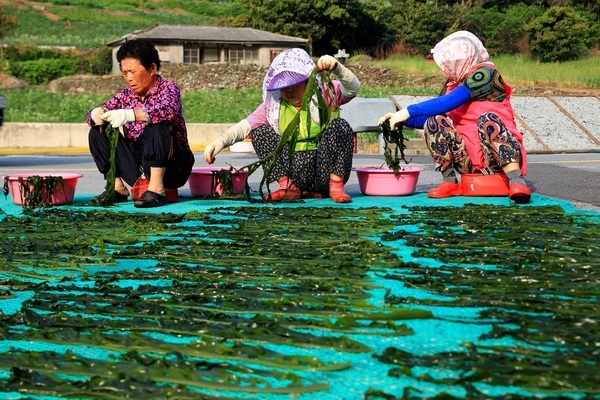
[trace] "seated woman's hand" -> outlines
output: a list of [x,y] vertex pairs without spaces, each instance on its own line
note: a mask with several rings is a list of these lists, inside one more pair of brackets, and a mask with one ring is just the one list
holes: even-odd
[[102,119],[111,124],[113,128],[118,128],[124,125],[129,122],[133,122],[136,120],[135,113],[133,109],[116,109],[118,110],[113,110],[105,112],[101,117]]
[[410,116],[409,111],[405,108],[404,108],[399,111],[395,113],[388,113],[381,117],[378,121],[378,125],[382,125],[385,121],[390,120],[390,125],[393,129],[398,123],[406,121]]
[[102,115],[107,111],[100,107],[95,107],[91,112],[90,116],[93,123],[97,126],[103,125],[107,122],[102,118]]
[[217,139],[208,145],[207,145],[204,151],[204,157],[205,161],[209,164],[213,164],[215,160],[217,154],[224,148],[224,144],[223,143],[220,139]]
[[317,66],[319,70],[332,71],[338,66],[338,62],[333,56],[327,55],[323,55],[325,56],[321,56],[317,62]]

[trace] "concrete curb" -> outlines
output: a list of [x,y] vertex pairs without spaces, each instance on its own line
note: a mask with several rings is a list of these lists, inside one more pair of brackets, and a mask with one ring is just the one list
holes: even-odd
[[[88,134],[89,128],[86,123],[5,123],[0,129],[0,147],[4,152],[8,149],[14,150],[43,149],[47,150],[69,148],[81,148],[88,149]],[[192,146],[204,146],[212,141],[228,128],[231,124],[193,124],[187,124],[189,141]]]

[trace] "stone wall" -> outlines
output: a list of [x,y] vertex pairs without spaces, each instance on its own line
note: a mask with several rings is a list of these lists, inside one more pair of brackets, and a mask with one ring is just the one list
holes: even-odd
[[[254,65],[242,66],[227,64],[215,64],[197,65],[164,63],[160,72],[166,79],[176,82],[180,87],[182,92],[206,89],[213,90],[221,90],[225,89],[236,90],[261,87],[267,68]],[[52,81],[48,86],[49,91],[57,93],[79,93],[112,94],[125,87],[125,82],[121,76],[98,76],[83,75],[63,78]],[[374,67],[366,64],[353,64],[348,66],[357,76],[363,85],[372,87],[377,86],[388,87],[401,86],[406,78],[401,76],[392,70]]]

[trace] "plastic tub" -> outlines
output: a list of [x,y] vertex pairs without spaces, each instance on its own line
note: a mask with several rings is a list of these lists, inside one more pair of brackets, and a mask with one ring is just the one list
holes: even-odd
[[[55,188],[53,188],[51,196],[47,198],[46,190],[42,189],[40,194],[45,203],[49,205],[55,205],[70,204],[73,200],[78,179],[82,177],[82,174],[74,173],[66,173],[58,172],[56,173],[38,173],[16,174],[7,175],[9,192],[11,194],[13,202],[18,205],[23,205],[25,201],[23,188],[19,182],[19,178],[23,178],[23,185],[27,184],[27,178],[35,176],[38,176],[42,178],[50,176],[55,177],[62,177],[63,184]],[[30,184],[30,190],[34,188]]]
[[[201,167],[199,168],[193,168],[190,176],[188,182],[190,190],[192,196],[197,197],[209,196],[215,194],[222,195],[223,190],[222,183],[218,180],[218,176],[212,173],[216,171],[228,170],[229,169],[218,167]],[[245,185],[248,175],[248,169],[242,170],[234,170],[232,173],[232,194],[243,194],[245,190]]]
[[507,196],[509,192],[509,184],[507,176],[503,173],[497,173],[492,175],[472,174],[465,174],[461,175],[461,179],[463,194],[465,196],[479,196],[483,197],[500,196]]
[[357,174],[360,189],[362,194],[374,196],[400,196],[411,195],[415,193],[416,187],[420,173],[425,168],[419,167],[405,167],[401,168],[401,172],[396,176],[393,171],[387,167],[358,167],[353,169]]

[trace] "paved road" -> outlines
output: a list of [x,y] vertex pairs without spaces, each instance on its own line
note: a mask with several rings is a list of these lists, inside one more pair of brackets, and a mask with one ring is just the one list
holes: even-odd
[[[600,153],[533,154],[529,155],[527,180],[535,193],[571,201],[578,207],[600,211]],[[98,172],[89,154],[65,154],[63,155],[18,155],[0,156],[0,176],[19,173],[62,172],[78,172],[84,175],[78,182],[76,194],[98,194],[104,189],[104,181]],[[422,165],[425,169],[419,177],[417,192],[424,192],[440,183],[440,175],[434,171],[429,156],[412,156],[411,165]],[[253,153],[239,153],[223,152],[217,158],[216,166],[232,166],[239,167],[246,165],[257,159]],[[354,166],[370,166],[384,164],[383,155],[356,154],[354,158]],[[353,172],[346,188],[349,194],[360,194],[357,178]],[[257,190],[262,176],[259,170],[249,178],[251,187]],[[201,154],[196,153],[196,167],[206,166]],[[187,186],[180,190],[181,195],[190,194]]]

